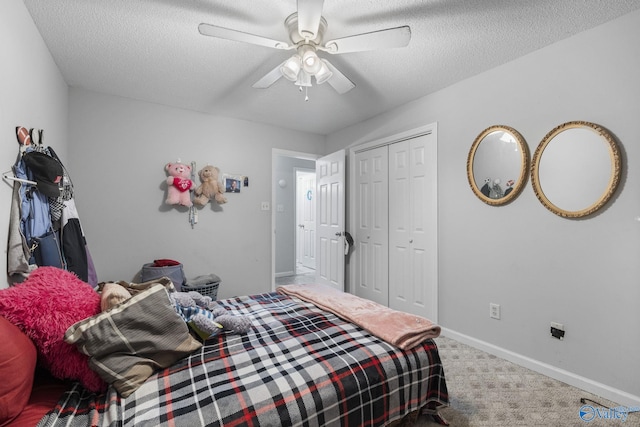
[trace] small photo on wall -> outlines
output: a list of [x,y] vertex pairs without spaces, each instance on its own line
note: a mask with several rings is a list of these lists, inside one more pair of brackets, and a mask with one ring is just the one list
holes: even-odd
[[240,179],[232,177],[228,177],[226,178],[225,179],[225,192],[230,193],[239,193],[241,190],[242,181]]

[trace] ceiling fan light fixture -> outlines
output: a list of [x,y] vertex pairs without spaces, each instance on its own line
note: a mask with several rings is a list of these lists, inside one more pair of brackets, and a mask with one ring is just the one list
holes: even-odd
[[315,50],[312,46],[308,45],[304,45],[299,48],[299,53],[302,59],[302,66],[305,71],[310,74],[314,75],[320,70],[321,66],[320,58],[317,55]]
[[295,85],[302,87],[310,87],[312,86],[311,79],[311,74],[307,73],[303,68],[298,75]]
[[338,49],[337,43],[332,41],[333,42],[326,42],[328,43],[324,46],[324,50],[331,53],[335,53],[339,50]]
[[299,75],[301,68],[301,57],[296,54],[291,57],[286,61],[283,64],[280,69],[280,71],[284,77],[291,81],[295,82]]
[[320,59],[320,69],[315,75],[316,80],[317,84],[321,84],[325,82],[330,79],[333,75],[332,71],[331,71],[327,65],[324,60]]
[[289,36],[289,41],[285,42],[270,38],[220,26],[202,23],[197,28],[202,35],[277,49],[296,49],[298,54],[277,65],[252,86],[256,88],[268,88],[283,76],[297,85],[301,89],[311,87],[311,76],[315,77],[317,84],[328,82],[337,93],[343,94],[354,88],[355,84],[327,60],[318,57],[317,50],[333,55],[354,52],[362,52],[380,49],[403,47],[408,45],[411,39],[411,29],[407,25],[352,35],[325,41],[327,22],[322,15],[324,0],[297,0],[297,10],[289,15],[283,22]]

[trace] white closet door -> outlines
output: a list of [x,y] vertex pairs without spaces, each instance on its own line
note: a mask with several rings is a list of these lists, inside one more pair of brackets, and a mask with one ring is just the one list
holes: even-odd
[[356,219],[354,240],[356,244],[354,254],[357,258],[355,262],[355,295],[375,301],[386,306],[389,302],[388,295],[389,290],[388,271],[388,147],[384,146],[374,149],[356,153],[355,160]]
[[424,316],[433,320],[437,319],[437,173],[435,165],[436,145],[434,135],[425,135],[408,140],[389,145],[389,307]]

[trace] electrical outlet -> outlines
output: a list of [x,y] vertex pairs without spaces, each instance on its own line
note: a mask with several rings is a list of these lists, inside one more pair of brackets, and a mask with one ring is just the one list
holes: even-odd
[[500,304],[490,303],[490,318],[496,319],[499,320],[500,318]]
[[261,210],[265,211],[269,211],[270,209],[270,203],[265,201],[264,200],[261,204]]
[[562,340],[564,339],[565,333],[564,325],[560,323],[556,322],[551,322],[550,332],[552,337]]
[[555,322],[551,322],[551,328],[554,328],[560,330],[560,331],[564,331],[564,325],[560,323]]

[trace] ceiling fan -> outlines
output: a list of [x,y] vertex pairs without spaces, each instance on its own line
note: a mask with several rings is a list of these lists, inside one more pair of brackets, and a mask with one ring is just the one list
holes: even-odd
[[324,41],[324,35],[328,24],[322,14],[324,0],[297,0],[297,11],[286,18],[284,22],[290,41],[286,42],[202,22],[198,27],[199,32],[203,35],[284,50],[296,50],[296,53],[269,72],[254,84],[253,88],[268,88],[283,76],[301,88],[311,86],[311,76],[315,78],[317,84],[328,82],[339,94],[343,94],[354,88],[355,84],[327,60],[318,56],[318,51],[334,54],[339,54],[407,46],[411,38],[410,26],[401,26]]

